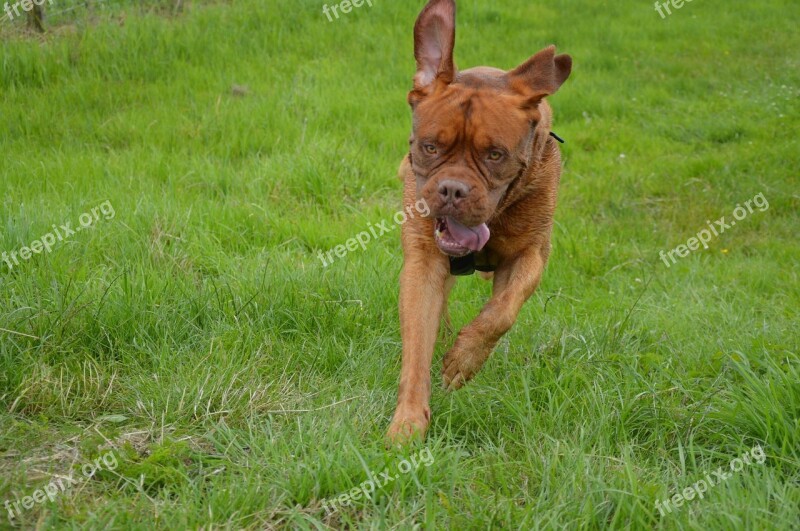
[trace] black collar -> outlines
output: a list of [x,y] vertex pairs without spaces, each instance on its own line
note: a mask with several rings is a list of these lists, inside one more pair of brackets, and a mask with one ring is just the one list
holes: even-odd
[[486,272],[492,272],[496,270],[495,266],[489,265],[476,265],[475,253],[470,253],[461,257],[449,257],[450,263],[450,274],[454,276],[466,276],[474,274],[475,271]]

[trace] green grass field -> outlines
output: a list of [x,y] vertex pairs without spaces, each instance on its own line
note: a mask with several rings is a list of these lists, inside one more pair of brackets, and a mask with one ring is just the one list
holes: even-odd
[[[436,347],[431,429],[423,446],[387,451],[382,440],[395,404],[400,364],[397,294],[402,257],[397,230],[325,268],[316,255],[391,217],[401,207],[397,166],[407,148],[411,114],[404,100],[414,71],[412,25],[424,1],[377,0],[329,23],[318,0],[256,0],[139,6],[111,4],[90,13],[55,0],[44,38],[24,33],[22,20],[0,22],[0,251],[10,258],[0,263],[0,505],[0,528],[235,529],[305,528],[440,529],[796,529],[800,520],[800,140],[800,69],[799,4],[794,0],[695,0],[662,19],[650,1],[460,0],[455,61],[463,68],[483,64],[512,68],[551,42],[574,59],[573,75],[551,101],[565,165],[549,266],[541,286],[479,375],[460,392],[444,394],[438,375],[447,342]],[[760,194],[768,202],[669,268],[660,257]],[[491,285],[471,276],[459,281],[451,300],[454,323],[460,328],[478,313]],[[322,506],[428,450],[432,459],[348,506]],[[23,259],[18,253],[68,222],[74,228],[89,217],[92,226]],[[731,475],[692,500],[684,491],[721,468]],[[33,493],[71,475],[78,482],[39,502]],[[764,462],[732,461],[760,446]],[[683,495],[687,501],[662,512],[655,503]]]

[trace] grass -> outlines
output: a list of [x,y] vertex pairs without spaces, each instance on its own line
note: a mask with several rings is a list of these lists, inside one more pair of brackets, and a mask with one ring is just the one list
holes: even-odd
[[[316,256],[399,210],[401,188],[395,176],[411,124],[405,97],[414,70],[411,27],[423,2],[374,2],[330,23],[316,1],[248,1],[145,8],[111,5],[91,16],[77,9],[53,19],[50,34],[35,39],[4,20],[0,53],[0,251],[15,251],[108,200],[116,214],[16,266],[0,263],[0,502],[21,500],[59,476],[81,475],[81,466],[113,449],[119,464],[0,525],[24,528],[482,528],[791,529],[800,517],[800,294],[798,97],[800,90],[799,4],[790,0],[740,3],[698,0],[662,19],[648,2],[578,1],[563,3],[460,0],[456,60],[463,67],[485,63],[509,69],[551,42],[575,58],[574,74],[552,101],[558,134],[567,139],[553,253],[541,286],[479,376],[460,392],[432,394],[433,423],[426,442],[435,462],[401,476],[374,495],[328,514],[322,505],[421,450],[385,451],[382,439],[396,398],[400,345],[396,306],[401,253],[396,232],[324,268]],[[761,192],[770,203],[668,269],[659,257]],[[670,498],[759,444],[767,457],[663,516],[654,503]],[[477,278],[465,278],[454,289],[451,311],[459,328],[478,312],[491,287]],[[434,371],[447,349],[438,346]]]

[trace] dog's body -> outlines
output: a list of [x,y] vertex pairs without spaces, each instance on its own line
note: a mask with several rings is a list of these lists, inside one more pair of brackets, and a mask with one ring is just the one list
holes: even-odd
[[453,0],[430,0],[415,25],[415,49],[417,72],[409,99],[414,115],[410,153],[399,167],[404,184],[404,206],[424,198],[431,210],[431,217],[411,219],[403,227],[404,266],[401,274],[400,310],[403,357],[397,409],[388,433],[389,441],[402,442],[426,432],[430,419],[430,367],[439,327],[455,277],[451,275],[450,258],[474,253],[475,260],[494,269],[493,295],[476,319],[461,331],[444,360],[442,374],[446,389],[457,389],[477,373],[500,338],[511,328],[522,306],[537,287],[549,255],[551,233],[561,167],[560,150],[551,135],[552,111],[543,98],[555,92],[571,73],[570,56],[555,56],[553,46],[545,49],[511,72],[485,67],[456,72],[452,56],[455,33],[455,5]]

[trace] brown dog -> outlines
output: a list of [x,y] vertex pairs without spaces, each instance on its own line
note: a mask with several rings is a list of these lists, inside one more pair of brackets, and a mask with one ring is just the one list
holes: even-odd
[[400,314],[403,353],[397,408],[387,436],[391,442],[405,442],[414,436],[423,437],[430,423],[430,368],[440,321],[447,318],[446,302],[456,275],[475,270],[494,270],[493,295],[478,316],[462,330],[444,359],[442,372],[445,389],[458,389],[479,371],[500,338],[511,328],[524,302],[530,297],[538,285],[550,251],[550,239],[561,168],[560,150],[551,134],[552,112],[543,98],[556,92],[570,74],[572,61],[568,55],[556,55],[554,46],[546,48],[509,73],[485,66],[457,72],[452,58],[455,38],[455,4],[453,0],[430,0],[419,16],[414,29],[417,70],[408,100],[413,110],[413,131],[410,141],[410,153],[400,166],[406,208],[423,198],[431,209],[430,217],[410,219],[402,229],[404,261],[400,282]]

